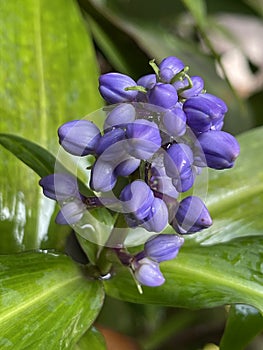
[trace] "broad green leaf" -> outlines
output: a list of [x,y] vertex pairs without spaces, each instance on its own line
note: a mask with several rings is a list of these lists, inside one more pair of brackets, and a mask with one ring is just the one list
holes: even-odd
[[[30,168],[36,172],[40,177],[43,177],[53,173],[55,168],[56,158],[47,150],[35,143],[29,140],[16,135],[0,133],[0,144],[4,147],[24,163]],[[62,164],[60,164],[61,171],[66,171]]]
[[67,256],[42,251],[37,253],[23,253],[15,255],[0,256],[0,277],[1,281],[0,292],[0,317],[1,321],[0,328],[0,349],[19,349],[33,348],[41,350],[52,349],[57,350],[72,349],[75,344],[88,329],[95,319],[103,303],[104,295],[101,282],[86,278],[80,268]]
[[180,251],[177,257],[173,260],[167,262],[161,263],[161,269],[167,281],[161,286],[155,288],[143,287],[143,294],[140,295],[130,274],[127,268],[123,268],[117,271],[112,279],[104,282],[106,293],[111,296],[130,302],[157,304],[169,306],[183,307],[192,309],[201,308],[209,308],[221,305],[237,303],[248,304],[258,308],[262,313],[263,309],[263,267],[262,263],[263,253],[263,237],[250,237],[238,239],[225,243],[209,246],[194,246],[186,243]]
[[[47,148],[55,154],[58,148],[57,135],[57,127],[67,120],[80,118],[102,105],[97,89],[98,70],[92,41],[75,0],[63,1],[24,0],[26,1],[0,1],[0,34],[1,38],[0,47],[0,126],[1,132],[18,134]],[[54,210],[54,204],[44,198],[37,183],[39,179],[33,172],[17,162],[14,157],[7,152],[1,146],[0,187],[0,226],[1,230],[0,253],[6,253],[39,247],[40,243],[48,237],[49,226]]]
[[85,333],[83,337],[81,337],[81,338],[75,347],[74,350],[85,350],[89,349],[96,350],[106,350],[106,346],[104,338],[102,334],[94,327],[92,327],[89,331]]
[[256,309],[248,305],[234,305],[236,306],[231,306],[225,330],[222,338],[220,344],[220,350],[227,350],[229,349],[234,350],[241,350],[245,349],[245,347],[256,335],[262,331],[263,327],[263,318],[262,314]]
[[237,237],[263,235],[263,218],[262,214],[263,200],[263,157],[261,157],[261,152],[263,145],[263,141],[262,137],[263,127],[246,132],[240,135],[238,139],[241,148],[240,155],[236,162],[234,168],[222,171],[211,170],[208,174],[208,192],[206,200],[206,204],[210,212],[214,222],[211,228],[210,228],[190,237],[190,239],[205,244],[212,244],[220,242],[228,241]]

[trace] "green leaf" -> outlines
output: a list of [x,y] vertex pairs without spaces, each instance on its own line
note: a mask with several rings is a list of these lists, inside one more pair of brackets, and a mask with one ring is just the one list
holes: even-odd
[[140,303],[146,303],[189,308],[193,309],[200,308],[209,308],[221,305],[237,303],[248,304],[254,306],[263,312],[263,276],[262,269],[263,247],[263,237],[249,237],[211,246],[195,246],[186,243],[180,251],[176,259],[160,264],[161,269],[167,281],[161,286],[155,288],[143,287],[143,295],[139,294],[134,282],[127,268],[120,269],[111,280],[104,282],[106,293],[112,296],[126,301]]
[[211,170],[208,174],[208,192],[206,200],[206,204],[210,212],[214,222],[212,227],[188,238],[194,241],[204,244],[213,244],[228,241],[235,238],[249,236],[262,235],[263,231],[263,218],[262,214],[263,198],[263,158],[260,156],[263,145],[263,141],[262,137],[263,127],[241,134],[238,138],[241,150],[240,155],[236,162],[234,168],[222,171]]
[[[0,74],[2,83],[0,87],[0,127],[2,133],[15,133],[48,149],[55,154],[58,148],[57,131],[58,126],[70,119],[78,119],[101,106],[101,101],[97,88],[98,68],[92,41],[75,0],[63,1],[24,0],[22,5],[19,0],[0,2]],[[4,253],[15,252],[39,247],[42,241],[47,241],[50,233],[49,226],[54,210],[54,203],[44,198],[38,185],[39,178],[1,147],[0,186],[1,201],[0,208],[0,227],[1,231],[0,252]]]
[[102,334],[94,327],[93,327],[87,332],[86,332],[84,336],[80,339],[78,343],[75,347],[75,350],[85,350],[89,349],[96,350],[106,350],[106,346],[104,338]]
[[[8,134],[0,133],[0,144],[4,147],[33,170],[41,177],[54,173],[55,165],[57,160],[50,152],[37,144],[19,136]],[[58,164],[62,171],[66,171],[62,164]]]
[[255,336],[263,330],[263,318],[262,314],[256,309],[248,305],[234,305],[236,306],[231,306],[225,330],[222,338],[220,344],[220,350],[226,350],[230,349],[233,350],[240,350],[244,349]]
[[0,256],[0,277],[1,281],[0,294],[1,305],[0,312],[1,323],[0,328],[0,341],[1,349],[23,349],[27,348],[34,349],[71,349],[74,345],[91,325],[95,319],[103,304],[104,295],[101,282],[85,278],[81,270],[69,257],[45,251],[37,253],[25,253],[7,256]]

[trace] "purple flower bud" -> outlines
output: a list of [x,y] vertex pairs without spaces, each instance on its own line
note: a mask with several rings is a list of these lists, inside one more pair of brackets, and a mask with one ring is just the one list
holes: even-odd
[[93,154],[96,147],[100,139],[100,131],[96,125],[90,121],[86,120],[76,120],[65,123],[58,129],[59,142],[64,149],[71,154],[78,156],[84,156],[89,154]]
[[[156,83],[156,75],[154,74],[150,74],[143,76],[137,81],[137,85],[145,87],[147,90],[151,89]],[[142,92],[138,92],[138,94],[136,98],[136,101],[141,102],[148,102],[148,98],[147,94]]]
[[123,201],[123,208],[124,212],[129,214],[137,220],[142,220],[147,217],[150,211],[152,203],[153,203],[154,197],[153,193],[148,185],[144,182],[140,180],[136,180],[131,183],[124,187],[124,188],[121,192],[120,196],[120,200]]
[[91,171],[90,186],[91,189],[98,192],[106,192],[112,190],[116,183],[117,179],[114,173],[114,168],[110,162],[103,161],[99,157],[94,164]]
[[142,258],[144,259],[139,260],[135,269],[135,277],[140,284],[151,287],[154,287],[162,285],[165,281],[165,280],[160,270],[159,265],[158,263],[147,258]]
[[105,121],[104,126],[104,130],[111,128],[115,126],[121,126],[134,121],[135,120],[136,112],[134,107],[130,104],[126,103],[122,103],[114,108],[108,115]]
[[233,167],[234,163],[240,152],[240,148],[238,143],[234,136],[226,132],[222,131],[213,131],[213,130],[201,134],[198,138],[196,142],[196,151],[195,164],[202,167],[207,166],[214,169],[225,169]]
[[164,159],[164,163],[167,175],[173,179],[173,183],[177,191],[184,192],[191,188],[194,182],[194,177],[195,175],[192,168],[193,162],[193,154],[191,149],[188,145],[181,143],[177,143],[179,144],[174,144],[169,148],[165,154]]
[[114,171],[115,175],[118,176],[128,176],[131,174],[139,167],[140,163],[140,159],[137,159],[132,157],[123,161],[119,164],[117,166]]
[[148,99],[149,103],[160,106],[166,108],[170,108],[174,106],[177,102],[178,101],[178,97],[176,89],[171,85],[169,84],[157,83],[153,88],[148,91]]
[[128,144],[129,146],[128,151],[130,155],[136,158],[147,160],[161,147],[161,142],[162,142],[159,129],[157,125],[153,122],[147,120],[141,119],[137,119],[135,122],[127,124],[126,133],[128,140]]
[[70,225],[75,223],[79,221],[82,217],[86,208],[84,203],[79,200],[75,200],[65,204],[61,209],[57,215],[56,220],[55,218],[56,223],[63,225]]
[[159,232],[163,231],[168,224],[168,210],[163,200],[159,198],[154,198],[154,199],[151,205],[149,213],[142,224],[140,225],[143,227],[148,231],[151,232]]
[[171,197],[173,198],[177,198],[178,197],[178,193],[175,188],[170,177],[167,176],[164,166],[159,167],[159,166],[152,164],[151,171],[151,175],[149,181],[148,179],[148,183],[152,190]]
[[52,174],[42,178],[39,182],[40,186],[42,186],[44,195],[47,197],[57,201],[64,201],[72,197],[80,198],[80,193],[79,195],[77,180],[72,176],[68,174],[58,173],[54,174]]
[[182,61],[176,57],[172,56],[169,56],[162,60],[160,64],[159,63],[159,68],[160,72],[159,73],[161,80],[165,83],[170,83],[170,82],[174,77],[177,74],[183,70],[185,66],[184,65]]
[[108,103],[112,104],[124,102],[134,101],[137,95],[138,91],[132,90],[126,90],[126,88],[135,86],[137,85],[133,79],[126,75],[113,72],[115,73],[107,73],[100,76],[99,81],[99,90],[101,95]]
[[150,89],[155,85],[157,81],[156,80],[156,75],[154,74],[148,74],[143,76],[137,81],[137,85],[145,87],[146,89]]
[[163,122],[164,126],[167,131],[168,135],[175,137],[181,136],[185,134],[186,130],[186,116],[184,112],[181,108],[177,107],[174,108],[166,111],[163,117]]
[[[197,76],[193,76],[191,77],[190,77],[192,81],[193,87],[182,91],[180,92],[180,96],[183,98],[188,98],[199,95],[202,91],[204,88],[204,81],[201,77]],[[172,85],[178,90],[183,89],[189,85],[189,83],[187,79],[186,78],[182,81],[177,81]]]
[[227,111],[227,107],[225,103],[219,98],[210,94],[207,93],[192,97],[186,100],[183,106],[183,109],[186,114],[187,119],[187,123],[193,131],[198,132],[204,132],[210,130],[214,125],[223,120],[224,116]]
[[184,238],[178,235],[174,234],[162,234],[153,236],[149,239],[148,239],[144,246],[145,257],[146,256],[158,262],[159,263],[163,261],[174,259],[177,255],[180,249],[184,242]]
[[[125,132],[124,130],[119,128],[116,128],[111,130],[106,133],[101,137],[99,142],[96,148],[96,152],[99,156],[101,154],[107,149],[114,144],[121,141],[125,139]],[[116,155],[113,156],[116,157]]]
[[171,224],[175,230],[177,232],[182,234],[198,232],[212,225],[212,220],[208,211],[208,210],[203,202],[199,197],[194,196],[190,196],[183,199],[180,203],[174,219]]

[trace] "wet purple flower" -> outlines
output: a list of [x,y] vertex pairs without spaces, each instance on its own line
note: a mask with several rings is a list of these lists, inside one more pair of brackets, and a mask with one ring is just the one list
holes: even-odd
[[212,220],[208,211],[208,210],[203,202],[199,197],[194,196],[190,196],[185,198],[181,201],[177,210],[174,218],[171,224],[175,231],[182,234],[190,233],[194,233],[202,230],[212,225]]
[[170,110],[168,110],[164,113],[163,120],[162,119],[165,128],[168,135],[175,137],[181,136],[185,134],[186,130],[186,116],[183,110],[179,107],[175,107]]
[[167,151],[164,156],[164,164],[166,171],[167,175],[172,178],[172,181],[177,191],[184,192],[191,188],[194,182],[195,174],[193,171],[192,167],[194,159],[193,158],[193,154],[191,149],[188,145],[181,143],[173,144]]
[[120,195],[120,199],[123,203],[122,204],[124,213],[128,213],[126,214],[133,219],[138,222],[144,219],[149,215],[154,198],[153,192],[147,184],[141,180],[136,180],[124,187]]
[[176,89],[170,84],[157,83],[153,88],[148,91],[148,99],[149,103],[160,106],[166,108],[170,108],[174,106],[177,102],[178,101],[178,97]]
[[63,205],[61,209],[57,215],[56,220],[55,218],[56,223],[63,225],[71,225],[79,221],[82,217],[86,208],[85,204],[81,201],[76,199],[76,200],[68,202],[64,205]]
[[100,131],[96,125],[90,121],[86,120],[75,120],[66,123],[61,126],[58,130],[59,142],[64,149],[71,154],[78,156],[84,156],[89,154],[93,154],[100,140]]
[[147,160],[160,148],[162,142],[159,129],[157,125],[153,122],[147,120],[141,119],[136,119],[133,123],[129,123],[126,128],[126,133],[128,141],[128,151],[130,155],[136,158]]
[[39,182],[40,186],[43,188],[43,192],[45,196],[54,200],[59,201],[63,201],[69,199],[67,198],[76,197],[76,198],[80,197],[77,181],[74,177],[68,174],[60,173],[54,173],[56,174],[51,174],[42,178]]
[[133,79],[126,75],[118,73],[107,73],[100,76],[99,81],[99,90],[101,95],[108,103],[112,104],[124,102],[134,101],[139,91],[131,90],[126,90],[126,88],[133,87],[137,85]]
[[180,92],[179,90],[186,88],[189,84],[188,80],[186,78],[181,81],[176,81],[173,85],[177,90],[180,96],[180,97],[188,99],[188,98],[199,95],[203,90],[204,88],[204,82],[202,78],[198,76],[192,76],[190,77],[193,85],[192,87],[184,90]]
[[140,284],[151,287],[154,287],[162,285],[165,281],[165,279],[162,274],[160,270],[159,265],[158,263],[152,260],[147,258],[143,258],[137,262],[134,272],[135,277]]
[[230,134],[226,132],[222,131],[213,131],[213,130],[201,134],[198,138],[196,142],[196,149],[195,164],[202,167],[207,166],[211,168],[218,169],[225,169],[233,167],[234,163],[240,152],[240,147],[236,139]]
[[158,198],[154,198],[154,199],[151,205],[150,210],[148,214],[141,226],[150,232],[159,232],[163,231],[168,224],[168,210],[165,203],[162,199]]
[[184,242],[184,237],[174,234],[160,234],[153,236],[147,240],[144,246],[144,252],[145,256],[154,260],[159,263],[163,261],[174,259],[177,255],[180,249]]
[[126,103],[122,103],[117,106],[108,114],[104,124],[104,130],[111,128],[115,126],[120,127],[132,122],[135,120],[136,113],[135,108],[131,105],[133,104]]
[[184,63],[181,60],[174,56],[169,56],[162,60],[160,64],[159,65],[159,74],[162,82],[166,83],[170,83],[174,76],[183,70],[185,66],[184,67]]
[[211,94],[205,93],[187,99],[183,105],[183,109],[186,114],[187,119],[187,123],[193,131],[198,133],[207,131],[211,129],[216,125],[221,125],[225,114],[227,111],[227,107],[223,100]]

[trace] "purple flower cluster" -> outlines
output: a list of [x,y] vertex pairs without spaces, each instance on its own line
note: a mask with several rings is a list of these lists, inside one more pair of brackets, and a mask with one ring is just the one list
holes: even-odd
[[[85,210],[102,205],[110,192],[114,193],[116,199],[115,208],[124,216],[127,226],[132,228],[141,227],[148,231],[160,233],[169,223],[178,234],[195,233],[211,226],[212,222],[209,212],[201,198],[187,194],[179,201],[180,193],[186,192],[193,187],[196,178],[203,168],[224,169],[232,167],[239,153],[239,145],[233,136],[222,130],[227,107],[221,99],[204,91],[204,82],[201,77],[188,75],[188,69],[180,59],[172,56],[164,59],[158,66],[152,60],[150,63],[156,73],[143,76],[136,82],[128,76],[120,73],[109,73],[101,75],[99,79],[99,92],[109,105],[106,109],[106,116],[102,132],[93,122],[86,120],[75,120],[64,124],[58,129],[59,143],[69,153],[76,156],[94,155],[95,159],[90,175],[89,186],[95,193],[93,197],[86,197],[79,193],[77,184],[70,176],[63,174],[54,174],[42,179],[40,183],[46,196],[61,203],[61,209],[56,222],[72,224],[80,220]],[[150,286],[157,286],[165,281],[159,269],[159,262],[174,258],[183,243],[183,238],[177,235],[163,234],[154,237],[145,243],[144,250],[133,257],[130,265],[139,283]]]

